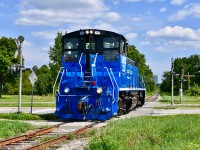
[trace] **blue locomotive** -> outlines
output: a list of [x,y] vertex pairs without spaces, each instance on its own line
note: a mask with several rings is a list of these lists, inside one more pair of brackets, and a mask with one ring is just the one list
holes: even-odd
[[139,75],[137,62],[132,60],[127,57],[128,46],[127,41],[123,35],[114,32],[94,29],[88,29],[86,30],[80,30],[63,35],[62,40],[62,47],[63,51],[62,58],[62,66],[59,71],[56,81],[58,84],[58,90],[55,91],[56,97],[56,109],[55,113],[61,118],[65,119],[82,120],[106,120],[113,116],[124,114],[134,109],[140,105],[141,107],[145,102],[145,84],[143,78]]

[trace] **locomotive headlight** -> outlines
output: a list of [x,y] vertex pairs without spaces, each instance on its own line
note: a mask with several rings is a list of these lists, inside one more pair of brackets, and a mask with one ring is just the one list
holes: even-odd
[[65,88],[64,92],[67,93],[71,90],[69,88]]
[[86,30],[85,33],[88,34],[89,34],[89,30]]
[[90,34],[93,34],[93,30],[90,30]]
[[102,88],[97,88],[96,92],[99,94],[103,93],[102,92]]
[[100,31],[96,31],[94,32],[96,35],[100,35],[102,33]]

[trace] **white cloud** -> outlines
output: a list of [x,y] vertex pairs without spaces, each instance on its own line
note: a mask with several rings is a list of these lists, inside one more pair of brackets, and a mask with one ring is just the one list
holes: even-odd
[[131,2],[140,2],[145,1],[150,3],[155,2],[164,2],[166,0],[126,0],[124,1]]
[[159,52],[165,52],[183,50],[196,50],[200,51],[200,29],[198,30],[194,30],[190,28],[185,28],[178,26],[172,27],[168,26],[166,27],[156,31],[152,30],[148,31],[147,34],[150,37],[151,41],[150,43],[147,43],[153,47],[154,51]]
[[112,3],[115,5],[119,5],[120,4],[119,0],[112,0]]
[[34,45],[34,44],[30,42],[25,39],[23,43],[23,47],[26,49],[27,48],[33,47]]
[[171,4],[174,5],[181,5],[188,0],[171,0]]
[[175,21],[182,20],[187,17],[190,16],[196,18],[200,18],[200,4],[189,4],[191,5],[186,5],[183,9],[178,11],[178,12],[174,14],[169,17],[169,21]]
[[106,15],[107,19],[111,19],[111,21],[115,21],[119,19],[119,15],[115,12],[108,12],[108,9],[102,0],[70,0],[66,2],[66,0],[50,1],[43,0],[37,1],[33,0],[25,1],[27,0],[22,0],[22,1],[19,8],[19,17],[15,20],[15,24],[22,25],[30,25],[34,26],[38,25],[39,26],[43,25],[48,26],[57,26],[68,23],[85,24],[86,24],[98,18],[102,18],[102,20]]
[[130,41],[136,38],[137,37],[137,33],[128,33],[125,37]]
[[162,7],[162,9],[161,7],[159,11],[162,12],[164,12],[168,9],[164,7]]
[[147,32],[147,34],[148,36],[156,38],[168,39],[172,38],[170,39],[188,40],[200,40],[200,31],[198,30],[194,30],[190,28],[184,28],[180,26],[178,26],[172,27],[168,26],[164,28],[157,31],[151,30]]
[[43,31],[36,31],[38,32],[34,31],[31,33],[33,36],[36,36],[43,39],[49,39],[47,40],[51,39],[49,40],[55,39],[56,36],[58,32],[58,30],[47,30]]
[[131,2],[139,2],[144,0],[126,0],[124,1]]
[[109,12],[104,15],[104,19],[108,21],[118,21],[120,19],[120,15],[118,13],[114,12]]

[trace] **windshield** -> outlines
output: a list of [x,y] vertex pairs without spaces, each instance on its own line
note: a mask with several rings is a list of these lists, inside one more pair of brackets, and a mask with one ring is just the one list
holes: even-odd
[[67,38],[65,39],[64,40],[64,49],[78,49],[79,47],[79,43],[78,38]]

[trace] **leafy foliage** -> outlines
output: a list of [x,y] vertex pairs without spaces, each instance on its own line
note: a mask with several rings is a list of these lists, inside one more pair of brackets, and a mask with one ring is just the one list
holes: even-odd
[[54,82],[56,78],[59,68],[60,70],[61,65],[62,49],[62,32],[58,32],[57,35],[57,37],[55,39],[54,46],[52,47],[50,47],[49,54],[50,61],[49,65],[50,69],[50,77],[53,82],[51,83],[51,87],[53,87]]
[[51,62],[49,63],[55,64],[59,64],[61,67],[61,63],[62,49],[62,41],[61,43],[62,37],[62,32],[58,32],[57,35],[56,39],[55,37],[55,42],[53,47],[50,47],[49,53],[49,57]]
[[[200,55],[191,55],[190,57],[186,58],[187,57],[180,58],[176,58],[174,62],[174,72],[177,74],[179,74],[179,76],[174,78],[174,93],[178,95],[181,84],[180,86],[180,80],[182,71],[181,66],[184,66],[184,76],[183,89],[185,91],[189,89],[189,86],[195,86],[195,84],[199,85],[200,83]],[[166,92],[170,93],[171,91],[171,76],[169,70],[168,72],[164,72],[163,77],[163,81],[161,85],[161,90],[162,92]],[[195,77],[190,77],[190,80],[187,76],[188,72],[191,75],[195,75]]]
[[37,82],[34,84],[36,84],[37,94],[40,95],[48,95],[46,94],[51,93],[52,89],[51,87],[52,83],[51,80],[51,76],[50,69],[45,65],[42,66],[42,67],[37,70],[38,78]]
[[[2,91],[2,86],[8,78],[11,79],[9,73],[10,75],[9,71],[9,67],[13,64],[19,63],[19,56],[16,60],[14,57],[15,52],[17,48],[15,44],[14,39],[10,38],[2,37],[0,39],[0,97],[1,99]],[[11,82],[15,83],[15,79]]]
[[192,96],[200,96],[200,88],[196,83],[194,86],[186,91],[186,94]]
[[151,92],[156,90],[156,86],[154,81],[152,80],[153,78],[153,73],[149,66],[145,64],[147,63],[146,62],[145,55],[144,54],[140,54],[139,52],[134,45],[130,45],[132,46],[129,46],[128,55],[129,58],[138,62],[139,67],[139,71],[140,75],[145,77],[146,83],[146,88],[148,92]]

